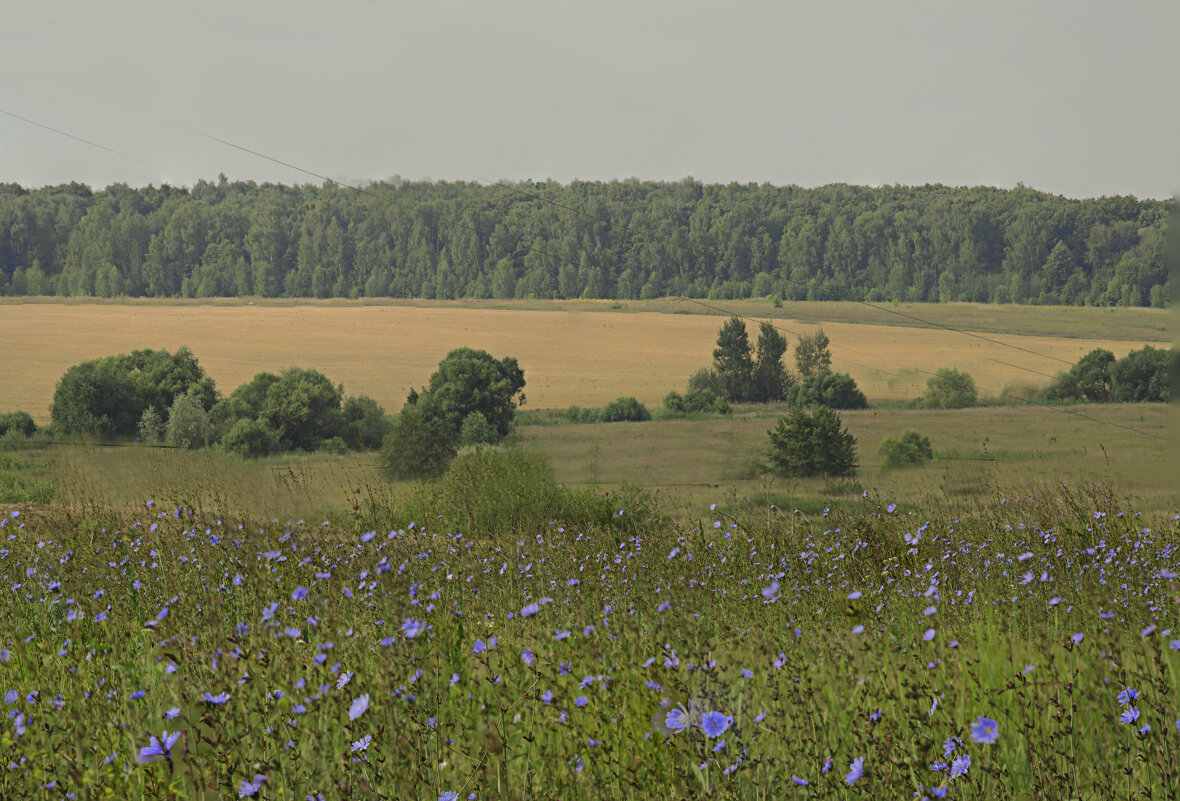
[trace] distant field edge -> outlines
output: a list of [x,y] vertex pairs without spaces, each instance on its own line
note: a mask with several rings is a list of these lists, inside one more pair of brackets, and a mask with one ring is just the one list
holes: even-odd
[[724,317],[731,313],[755,319],[786,320],[810,324],[847,323],[935,329],[954,328],[972,332],[1171,343],[1176,339],[1171,310],[1143,307],[1042,306],[975,303],[913,303],[837,301],[784,301],[778,308],[768,299],[725,300],[666,298],[645,300],[576,299],[572,300],[437,300],[397,298],[330,299],[238,297],[198,298],[124,298],[0,296],[0,307],[24,305],[183,307],[232,307],[253,306],[283,308],[304,306],[329,308],[398,307],[567,312],[618,312],[684,314]]

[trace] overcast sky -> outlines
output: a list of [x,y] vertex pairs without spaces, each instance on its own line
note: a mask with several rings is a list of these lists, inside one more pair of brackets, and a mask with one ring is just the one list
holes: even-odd
[[1176,102],[1175,42],[1180,40],[1180,3],[1170,0],[984,0],[810,0],[524,1],[516,0],[189,0],[1,0],[0,5],[0,109],[126,154],[118,155],[0,113],[0,179],[34,187],[63,181],[191,184],[201,177],[310,182],[309,176],[200,137],[193,128],[334,178],[532,179],[695,178],[709,182],[752,181],[815,186],[831,182],[1027,186],[1076,197],[1118,194],[1165,198],[1180,190],[1180,103]]

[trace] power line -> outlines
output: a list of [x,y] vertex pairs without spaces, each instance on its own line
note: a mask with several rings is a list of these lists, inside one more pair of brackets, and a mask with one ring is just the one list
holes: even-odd
[[105,151],[151,166],[155,166],[150,162],[140,158],[59,129],[1,108],[0,113],[32,125]]

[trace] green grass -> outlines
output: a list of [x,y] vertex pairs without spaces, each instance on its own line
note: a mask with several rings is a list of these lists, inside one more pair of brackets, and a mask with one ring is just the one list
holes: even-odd
[[[940,786],[963,798],[1174,798],[1180,790],[1180,652],[1169,645],[1177,626],[1176,585],[1160,571],[1176,567],[1177,521],[1163,516],[1138,516],[1106,489],[964,499],[953,508],[890,508],[890,495],[871,496],[816,516],[766,508],[728,514],[702,506],[672,517],[632,496],[606,518],[512,456],[484,455],[481,464],[462,463],[437,487],[392,492],[327,525],[241,521],[157,504],[113,515],[70,516],[62,504],[4,517],[6,537],[0,575],[12,590],[0,598],[0,682],[11,714],[0,733],[0,798],[45,798],[72,791],[81,799],[232,798],[254,775],[265,775],[260,798],[383,798],[434,801],[446,790],[480,799],[901,798]],[[723,737],[709,738],[698,726],[674,735],[662,724],[676,704],[733,718]],[[952,756],[971,755],[970,769],[955,779],[932,769],[950,736],[961,739]],[[164,729],[181,734],[168,758],[137,766],[136,757]],[[1116,694],[1127,684],[1139,691],[1136,726],[1120,725]],[[530,515],[514,520],[479,516],[511,508],[500,496],[529,498]],[[998,721],[996,744],[973,743],[970,726],[981,716]],[[843,777],[853,759],[864,758],[864,776],[849,786]],[[407,617],[431,627],[411,639],[398,631]],[[494,518],[508,523],[493,534],[479,528]],[[535,614],[522,617],[522,607],[548,597]],[[362,694],[368,710],[348,713]]]
[[[839,495],[852,495],[852,488],[877,489],[905,503],[977,498],[996,485],[1107,484],[1135,497],[1143,509],[1174,510],[1180,498],[1171,455],[1172,410],[1163,405],[1126,405],[1064,407],[989,407],[959,410],[883,409],[841,412],[842,420],[858,441],[858,473]],[[569,484],[618,485],[634,482],[660,491],[678,501],[698,504],[724,497],[735,503],[817,506],[832,495],[828,479],[781,480],[769,475],[763,454],[769,429],[785,409],[745,406],[730,417],[631,423],[523,427],[515,436],[520,445],[546,455],[558,479]],[[885,435],[895,436],[910,428],[930,437],[936,459],[921,467],[881,470],[876,446]]]

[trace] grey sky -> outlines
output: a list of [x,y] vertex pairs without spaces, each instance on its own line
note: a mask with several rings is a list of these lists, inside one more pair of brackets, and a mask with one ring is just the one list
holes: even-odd
[[543,179],[682,178],[817,186],[829,182],[1028,186],[1072,196],[1119,194],[1165,198],[1180,190],[1180,105],[1175,102],[1174,42],[1180,39],[1180,4],[1169,0],[1027,0],[966,3],[949,0],[766,2],[499,0],[466,1],[150,0],[4,0],[0,9],[0,108],[151,162],[140,164],[0,114],[0,180],[35,186],[68,181],[187,184],[225,172],[231,178],[301,182],[315,179],[204,139],[187,129],[199,129],[326,175],[351,178]]

